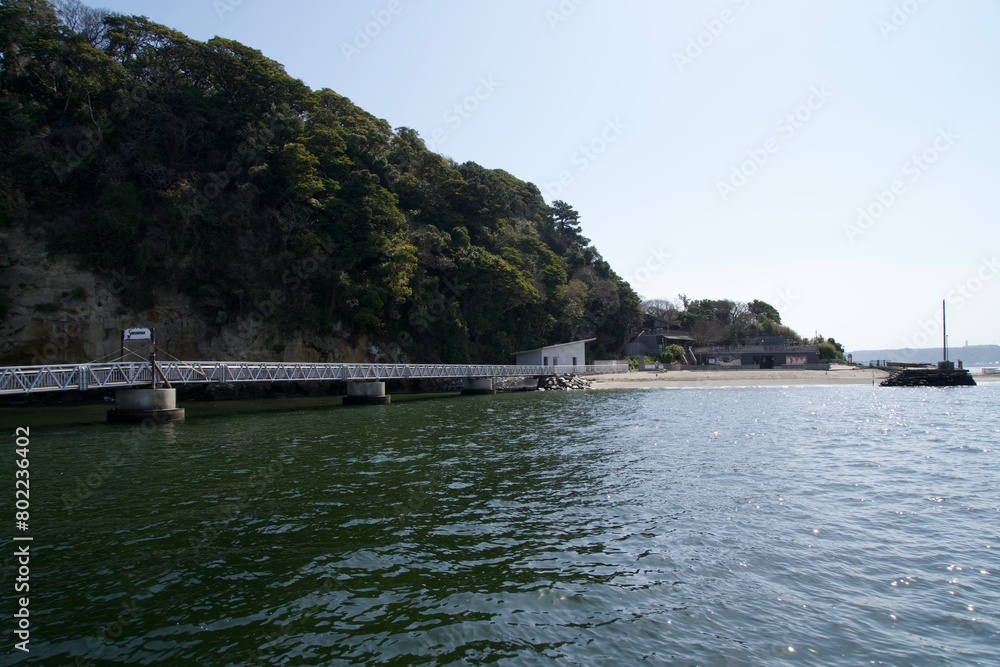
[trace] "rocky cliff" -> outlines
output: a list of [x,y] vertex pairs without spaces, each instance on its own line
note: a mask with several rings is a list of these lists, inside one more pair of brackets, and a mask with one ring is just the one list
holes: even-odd
[[158,346],[178,358],[187,360],[356,361],[378,359],[379,352],[363,339],[349,340],[346,335],[316,335],[303,332],[279,337],[265,326],[261,314],[254,313],[220,324],[208,320],[190,297],[149,284],[148,289],[155,294],[156,307],[135,312],[122,305],[119,295],[130,284],[143,278],[116,271],[108,279],[79,268],[72,257],[48,255],[44,238],[21,225],[0,228],[0,289],[6,292],[10,310],[0,324],[0,365],[33,365],[71,363],[116,357],[120,351],[121,329],[137,326],[155,327]]

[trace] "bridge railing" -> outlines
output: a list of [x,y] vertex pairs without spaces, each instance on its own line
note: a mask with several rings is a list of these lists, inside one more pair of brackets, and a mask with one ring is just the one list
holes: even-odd
[[[549,366],[521,365],[415,364],[259,362],[184,361],[158,362],[158,367],[171,385],[221,383],[262,383],[328,381],[380,381],[398,379],[450,379],[504,377],[524,377],[557,374],[594,374],[620,372],[619,367],[603,365]],[[146,362],[8,367],[0,368],[0,395],[96,389],[116,389],[151,386],[152,380],[150,365]]]
[[0,368],[0,394],[10,394],[55,391],[87,390],[93,388],[142,386],[151,384],[150,364],[143,362],[126,362],[125,363],[42,366],[7,367]]

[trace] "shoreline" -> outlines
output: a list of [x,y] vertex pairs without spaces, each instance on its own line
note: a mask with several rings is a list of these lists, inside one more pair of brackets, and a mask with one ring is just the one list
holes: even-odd
[[[688,370],[670,371],[642,371],[586,376],[593,390],[678,388],[689,387],[728,387],[871,385],[878,386],[881,381],[888,377],[889,373],[877,369],[834,366],[829,371],[819,370],[796,370],[774,369],[692,371]],[[1000,375],[973,375],[978,384],[1000,381]]]
[[[829,370],[790,370],[786,369],[714,370],[695,371],[687,370],[652,370],[580,376],[590,384],[587,390],[607,390],[726,387],[741,388],[752,387],[863,385],[876,386],[890,374],[879,369],[834,366]],[[240,390],[240,385],[211,385],[226,388],[217,395],[205,396],[203,389],[206,385],[197,385],[177,399],[188,405],[292,399],[342,399],[343,394],[330,392],[329,387],[324,391],[311,392],[296,388],[282,387],[276,390],[273,386],[253,392],[249,385]],[[99,392],[44,392],[0,397],[0,410],[13,410],[55,406],[71,407],[108,406],[112,404],[111,389]],[[439,387],[431,389],[392,389],[391,394],[403,400],[418,400],[458,395],[458,390]],[[497,387],[499,393],[534,392],[533,384],[520,377],[521,386]],[[1000,382],[1000,374],[972,374],[978,385]]]

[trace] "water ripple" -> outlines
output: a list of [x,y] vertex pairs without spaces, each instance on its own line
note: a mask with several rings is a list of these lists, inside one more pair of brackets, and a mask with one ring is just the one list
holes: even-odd
[[[138,447],[109,427],[39,427],[32,466],[37,482],[39,592],[32,591],[40,632],[34,657],[60,665],[80,659],[143,664],[618,664],[645,661],[655,664],[992,665],[1000,638],[1000,489],[996,477],[999,387],[991,385],[963,392],[888,390],[866,387],[806,387],[514,395],[412,402],[369,410],[315,409],[201,415],[192,405],[187,423],[151,432]],[[80,457],[79,451],[103,452],[110,459]]]

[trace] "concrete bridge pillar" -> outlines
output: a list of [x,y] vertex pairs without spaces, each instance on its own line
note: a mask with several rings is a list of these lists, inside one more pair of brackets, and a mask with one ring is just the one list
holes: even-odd
[[462,395],[491,395],[496,393],[494,386],[493,378],[464,378],[463,385]]
[[385,382],[349,382],[347,386],[347,394],[343,400],[343,405],[389,405],[392,397],[385,394]]
[[115,409],[107,411],[107,423],[141,423],[150,418],[158,423],[184,420],[185,409],[176,407],[176,390],[172,388],[159,388],[155,389],[120,389],[115,392]]

